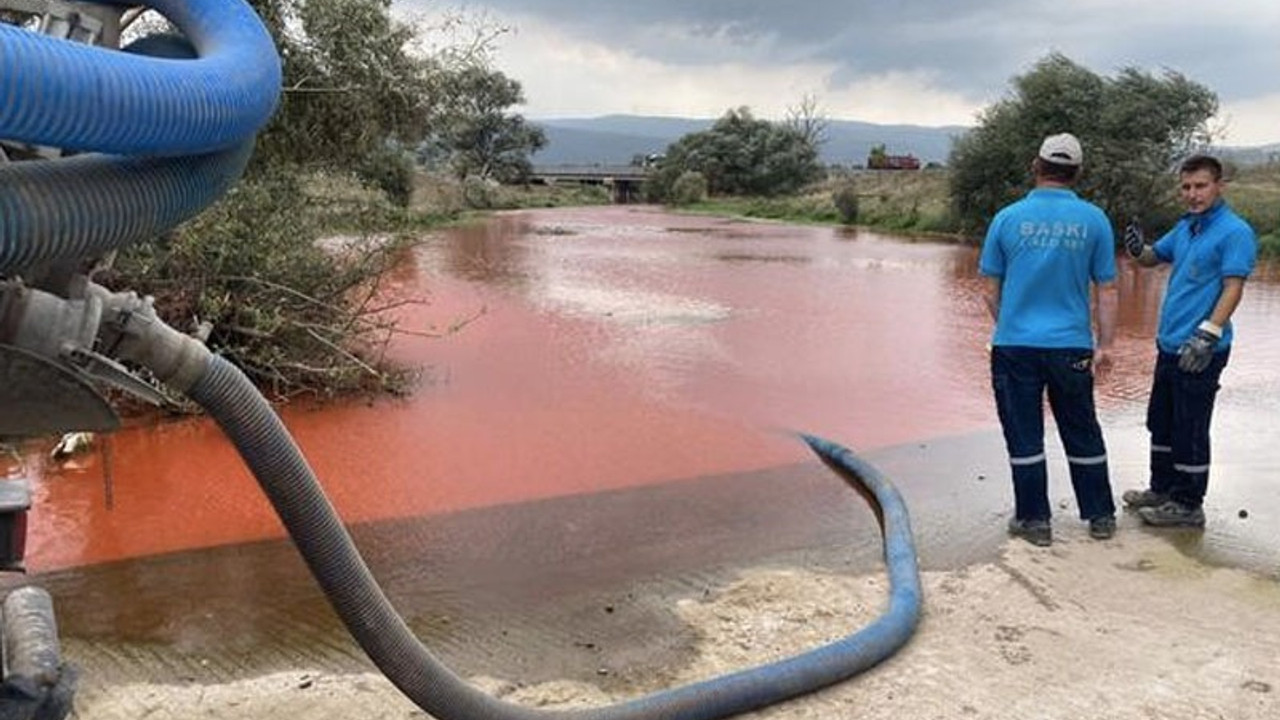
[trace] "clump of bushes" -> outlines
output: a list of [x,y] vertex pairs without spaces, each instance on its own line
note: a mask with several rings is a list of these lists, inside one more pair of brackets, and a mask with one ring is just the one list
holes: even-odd
[[845,225],[851,225],[857,222],[859,209],[859,200],[856,185],[851,179],[839,184],[832,193],[832,202],[836,209],[841,223]]
[[706,177],[700,171],[686,171],[680,175],[672,185],[670,199],[672,204],[678,206],[688,206],[705,201],[708,194],[708,185]]
[[100,280],[106,286],[153,296],[158,314],[174,328],[187,329],[200,322],[212,325],[208,345],[243,369],[268,396],[275,400],[304,395],[327,397],[362,392],[400,392],[407,389],[413,372],[389,364],[383,352],[396,327],[385,312],[390,302],[381,291],[382,276],[401,258],[411,236],[381,232],[396,215],[388,202],[347,178],[345,194],[336,190],[343,182],[330,176],[323,181],[324,194],[314,194],[297,174],[268,173],[242,180],[231,192],[200,215],[164,237],[124,249]]
[[406,208],[410,205],[414,190],[415,164],[412,156],[395,146],[385,146],[369,154],[355,170],[357,177],[369,187],[379,190],[397,207]]

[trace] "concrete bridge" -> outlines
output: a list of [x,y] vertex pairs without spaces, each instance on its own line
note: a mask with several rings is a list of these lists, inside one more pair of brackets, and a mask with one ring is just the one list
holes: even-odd
[[634,165],[534,165],[530,180],[536,184],[554,185],[560,184],[599,185],[609,189],[614,203],[626,203],[637,202],[642,199],[641,185],[646,175],[646,168]]

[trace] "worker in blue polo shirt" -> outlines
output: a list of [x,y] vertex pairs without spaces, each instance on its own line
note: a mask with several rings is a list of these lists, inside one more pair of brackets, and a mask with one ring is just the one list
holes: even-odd
[[[1106,450],[1094,403],[1094,373],[1108,370],[1117,311],[1115,244],[1110,222],[1100,208],[1078,197],[1072,189],[1082,170],[1083,153],[1078,139],[1066,132],[1045,138],[1032,165],[1035,187],[1020,200],[1000,209],[990,224],[982,248],[979,270],[988,279],[986,301],[996,325],[991,343],[991,372],[995,400],[1010,461],[1016,509],[1008,525],[1010,533],[1042,547],[1052,544],[1051,509],[1047,493],[1048,475],[1044,443],[1044,400],[1046,393],[1066,454],[1080,519],[1088,521],[1090,536],[1107,540],[1115,533],[1115,507],[1109,479]],[[1097,286],[1097,342],[1095,346],[1091,299],[1093,286]]]
[[1148,489],[1126,491],[1122,497],[1126,505],[1136,509],[1143,522],[1156,526],[1204,527],[1206,517],[1202,507],[1210,469],[1210,423],[1221,374],[1228,361],[1234,335],[1230,319],[1241,300],[1245,281],[1255,267],[1257,243],[1253,229],[1231,210],[1221,196],[1224,184],[1222,163],[1208,155],[1195,155],[1182,162],[1179,173],[1181,198],[1188,210],[1172,229],[1150,246],[1145,245],[1140,228],[1131,223],[1125,233],[1125,249],[1141,266],[1150,267],[1163,262],[1172,264],[1157,331],[1157,359],[1148,407],[1147,427],[1150,433],[1150,479]]

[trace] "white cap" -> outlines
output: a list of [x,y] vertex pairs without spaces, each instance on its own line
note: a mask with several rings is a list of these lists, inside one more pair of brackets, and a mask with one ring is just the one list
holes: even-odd
[[1039,150],[1039,157],[1043,160],[1057,164],[1071,166],[1078,166],[1082,164],[1083,158],[1083,152],[1079,140],[1073,135],[1069,133],[1061,133],[1045,138]]

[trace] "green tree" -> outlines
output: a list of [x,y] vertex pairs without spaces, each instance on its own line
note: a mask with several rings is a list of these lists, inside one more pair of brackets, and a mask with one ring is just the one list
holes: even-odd
[[528,123],[521,115],[510,113],[509,109],[524,102],[520,83],[495,70],[473,64],[445,77],[437,88],[442,97],[441,106],[420,147],[419,156],[429,166],[446,167],[459,179],[474,177],[509,182],[524,181],[531,171],[530,155],[546,146],[547,140],[543,129]]
[[274,37],[283,62],[283,92],[279,111],[260,136],[255,165],[281,164],[348,169],[368,167],[367,158],[385,155],[388,141],[412,145],[433,114],[431,64],[408,52],[418,33],[414,27],[391,18],[389,0],[250,0]]
[[1208,89],[1171,70],[1157,76],[1132,68],[1123,69],[1113,78],[1103,78],[1056,52],[1039,61],[1030,72],[1013,79],[1010,96],[985,109],[976,128],[957,140],[950,155],[952,204],[964,230],[979,233],[998,208],[1024,194],[1029,179],[1030,161],[1045,135],[1068,131],[1079,137],[1085,149],[1085,164],[1078,192],[1102,206],[1117,225],[1138,214],[1159,226],[1177,213],[1168,190],[1168,174],[1180,158],[1213,139],[1207,123],[1217,111],[1217,97]]
[[754,118],[747,107],[727,111],[709,130],[685,135],[668,148],[664,158],[651,179],[650,192],[659,200],[668,198],[675,181],[687,171],[699,172],[707,180],[707,191],[712,194],[773,196],[795,192],[805,185],[821,177],[823,172],[813,140],[800,129],[784,123],[776,123]]

